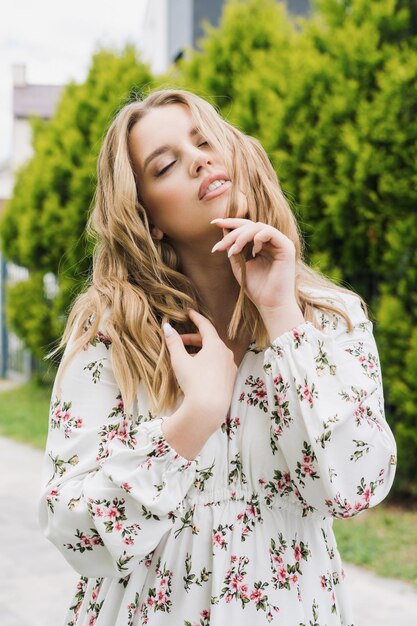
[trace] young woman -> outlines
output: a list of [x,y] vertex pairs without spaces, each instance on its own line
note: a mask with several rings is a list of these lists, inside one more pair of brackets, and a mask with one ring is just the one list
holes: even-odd
[[97,239],[91,283],[72,308],[61,344],[66,348],[53,389],[40,515],[42,529],[81,577],[65,623],[69,626],[189,626],[259,625],[272,622],[278,626],[351,626],[354,622],[345,589],[344,576],[332,529],[332,518],[348,518],[380,502],[388,493],[395,473],[395,441],[384,418],[383,393],[377,350],[363,301],[354,293],[336,286],[303,263],[299,232],[270,163],[260,144],[231,126],[205,101],[186,91],[163,90],[123,107],[110,127],[99,157],[96,201],[89,224]]

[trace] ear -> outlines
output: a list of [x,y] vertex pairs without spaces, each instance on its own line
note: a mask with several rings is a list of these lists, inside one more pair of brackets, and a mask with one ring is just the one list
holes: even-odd
[[158,240],[163,240],[161,239],[165,236],[164,235],[163,231],[156,226],[151,226],[151,233],[152,237]]

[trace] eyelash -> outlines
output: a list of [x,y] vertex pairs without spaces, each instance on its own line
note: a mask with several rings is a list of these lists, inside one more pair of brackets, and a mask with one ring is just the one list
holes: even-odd
[[[176,161],[173,161],[157,173],[156,174],[155,176],[158,177],[162,176],[175,162]],[[207,141],[205,141],[198,145],[198,147],[200,147],[204,145],[209,145]]]
[[174,161],[158,172],[157,172],[155,176],[158,177],[162,176],[175,162],[176,161]]

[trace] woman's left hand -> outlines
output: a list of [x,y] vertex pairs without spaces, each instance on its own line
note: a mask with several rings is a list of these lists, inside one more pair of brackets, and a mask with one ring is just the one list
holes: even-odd
[[255,257],[246,261],[246,294],[261,312],[295,303],[295,247],[292,241],[277,229],[269,225],[262,223],[240,218],[217,218],[210,222],[223,229],[224,237],[214,247],[212,252],[228,250],[228,254],[233,272],[237,280],[241,285],[241,271],[237,255],[248,243],[253,242],[252,253]]

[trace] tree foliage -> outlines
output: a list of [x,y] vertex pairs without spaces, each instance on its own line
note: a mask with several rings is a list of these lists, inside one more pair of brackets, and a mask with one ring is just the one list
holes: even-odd
[[[8,287],[8,317],[11,327],[21,336],[36,355],[43,356],[51,347],[50,342],[59,336],[67,309],[76,294],[80,292],[91,269],[91,244],[86,239],[84,231],[96,184],[96,161],[103,137],[116,111],[142,89],[151,87],[152,79],[148,69],[139,61],[133,47],[128,47],[120,54],[103,50],[94,55],[86,81],[82,84],[70,84],[66,86],[54,117],[48,122],[33,120],[33,143],[34,155],[17,174],[12,199],[7,203],[1,226],[2,246],[7,258],[31,270],[29,280]],[[59,296],[49,301],[44,289],[43,277],[49,271],[58,276]]]

